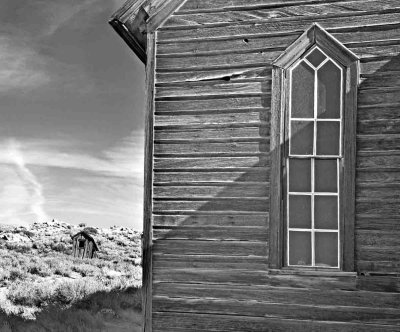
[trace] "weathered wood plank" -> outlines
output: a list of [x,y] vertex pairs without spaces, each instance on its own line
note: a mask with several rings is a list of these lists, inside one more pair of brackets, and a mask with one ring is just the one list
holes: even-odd
[[263,198],[259,199],[254,197],[246,198],[215,198],[209,197],[207,198],[201,198],[204,200],[178,200],[174,201],[157,199],[153,201],[153,207],[154,213],[161,211],[167,212],[168,211],[221,211],[266,212],[268,211],[268,198]]
[[215,215],[153,215],[154,222],[154,226],[169,227],[183,226],[184,227],[196,227],[201,226],[205,227],[210,226],[235,227],[266,227],[268,224],[268,213],[255,215],[237,215],[233,214]]
[[[361,82],[359,90],[363,90],[381,88],[389,88],[391,89],[400,87],[400,80],[399,76],[400,70],[400,65],[398,71],[384,72],[386,71],[378,72],[371,74],[366,74],[361,76]],[[400,35],[400,30],[399,33]]]
[[[322,274],[318,276],[314,275],[274,274],[267,270],[253,270],[249,269],[241,270],[235,270],[235,274],[228,269],[204,269],[187,268],[183,269],[164,269],[154,270],[155,283],[207,283],[236,284],[258,286],[256,285],[269,286],[289,287],[302,288],[320,289],[327,290],[356,290],[355,276],[331,276]],[[248,255],[257,255],[255,252]],[[232,254],[227,253],[227,255],[232,256]],[[163,241],[167,243],[172,241]]]
[[187,82],[225,82],[227,81],[234,82],[246,80],[247,81],[259,81],[263,79],[268,79],[270,76],[270,68],[263,66],[257,68],[247,67],[237,68],[221,69],[223,70],[214,69],[202,71],[182,71],[160,72],[156,73],[157,84]]
[[362,332],[378,331],[387,332],[398,332],[398,327],[394,326],[375,324],[350,323],[302,320],[298,320],[292,319],[288,320],[268,317],[259,317],[232,315],[191,314],[178,312],[172,313],[157,312],[153,314],[154,326],[154,331],[166,332],[183,331],[224,331],[263,332],[272,331],[276,332],[297,331],[302,331],[351,332],[357,331]]
[[[217,255],[240,256],[263,256],[267,258],[268,254],[267,245],[264,241],[260,242],[242,241],[205,241],[183,240],[158,240],[154,242],[154,253],[178,255]],[[160,272],[160,275],[154,275],[153,281],[158,282],[165,281],[169,278],[174,276],[177,272],[174,270],[169,273],[171,274]],[[177,278],[176,282],[180,282]],[[205,271],[205,273],[211,273],[206,271]]]
[[195,69],[202,69],[202,70],[211,68],[222,69],[232,66],[241,66],[249,65],[254,66],[271,65],[274,60],[280,56],[283,50],[271,50],[263,51],[244,53],[235,53],[212,55],[207,54],[190,56],[158,57],[157,60],[157,70],[160,71],[173,70],[175,71]]
[[360,64],[360,70],[362,77],[366,75],[373,76],[377,74],[384,74],[382,73],[395,74],[399,69],[400,61],[399,57],[383,57],[376,59],[361,59]]
[[381,246],[361,245],[356,246],[356,258],[361,260],[370,261],[375,261],[379,262],[383,261],[400,262],[400,258],[398,254],[399,252],[399,245],[391,246]]
[[189,115],[185,114],[165,115],[155,115],[155,125],[158,126],[177,125],[175,124],[186,125],[197,125],[201,124],[205,125],[226,124],[231,124],[242,123],[253,124],[258,125],[266,119],[264,112],[260,111],[252,111],[250,110],[246,112],[218,113],[212,114],[197,114]]
[[227,241],[231,240],[238,241],[267,241],[268,237],[268,232],[266,227],[235,227],[231,226],[227,227],[213,227],[209,226],[205,227],[185,227],[181,225],[177,227],[159,228],[158,227],[153,230],[154,239],[171,240],[222,240]]
[[[240,138],[255,139],[269,136],[269,125],[248,125],[244,124],[243,126],[220,126],[217,128],[202,126],[194,126],[186,128],[185,127],[176,129],[162,128],[155,129],[154,138],[155,141],[166,140],[182,140],[191,139],[195,140],[208,139],[233,139]],[[381,127],[383,132],[386,128],[389,134],[396,130],[397,125],[393,124],[392,128],[390,123],[386,124],[386,121],[382,121]],[[369,123],[364,126],[364,130],[369,134],[369,128],[379,126],[374,124],[369,125]]]
[[305,288],[275,287],[259,285],[255,286],[220,284],[161,283],[154,286],[154,296],[194,297],[221,299],[228,299],[240,301],[261,301],[273,303],[288,304],[300,304],[320,306],[329,305],[351,306],[362,307],[373,307],[400,308],[400,293],[394,293],[359,291],[331,290],[318,290]]
[[154,312],[187,312],[198,313],[238,315],[262,317],[267,316],[283,319],[300,319],[305,320],[350,322],[354,321],[366,323],[381,323],[396,325],[400,324],[400,309],[390,308],[367,307],[349,307],[340,305],[340,302],[335,305],[325,305],[321,307],[314,305],[279,303],[271,303],[263,301],[240,301],[228,299],[190,298],[173,298],[165,296],[154,296]]
[[164,27],[194,26],[229,22],[234,23],[240,21],[268,20],[280,18],[316,16],[331,16],[335,15],[339,16],[351,13],[356,14],[374,11],[394,8],[398,5],[398,1],[394,0],[385,1],[385,2],[374,0],[361,2],[359,1],[347,1],[330,3],[314,4],[307,4],[295,6],[286,6],[271,8],[253,10],[250,8],[243,8],[243,10],[232,10],[226,9],[222,11],[195,13],[177,13],[169,18]]
[[217,82],[197,83],[174,84],[164,85],[159,85],[156,89],[157,98],[174,97],[192,97],[210,95],[216,96],[221,95],[225,96],[234,95],[234,96],[243,94],[247,95],[250,94],[254,94],[270,90],[271,86],[271,82],[268,80],[264,80],[259,82],[252,82],[238,83],[234,82],[224,83]]
[[369,169],[378,168],[382,170],[386,168],[390,169],[391,168],[398,168],[398,165],[400,165],[400,156],[397,150],[392,151],[384,151],[383,153],[375,152],[359,152],[357,158],[357,169]]
[[391,89],[385,88],[387,89],[381,88],[383,89],[365,90],[359,92],[358,98],[358,102],[360,106],[366,105],[370,107],[372,105],[387,104],[396,104],[400,103],[400,89]]
[[[221,269],[244,269],[263,270],[267,269],[268,260],[263,256],[231,256],[223,255],[225,256],[207,255],[167,255],[159,254],[153,256],[154,265],[156,269],[179,269],[190,268],[211,269],[217,267]],[[166,291],[164,284],[158,284]],[[173,294],[173,287],[168,294],[169,295]],[[223,289],[227,287],[219,285],[219,288]],[[205,297],[209,295],[201,294]],[[182,295],[176,294],[177,297]]]
[[[158,170],[167,169],[171,169],[175,170],[182,169],[209,169],[210,167],[217,168],[240,168],[263,167],[269,167],[269,158],[262,156],[255,156],[253,157],[223,157],[201,158],[155,158],[154,163],[154,169]],[[360,168],[365,164],[360,162]],[[368,162],[368,165],[375,165],[370,162]]]
[[383,261],[384,260],[375,261],[357,260],[357,269],[360,271],[375,271],[392,273],[395,272],[399,272],[400,274],[400,261],[389,261],[391,260]]
[[400,223],[398,217],[390,218],[391,217],[381,216],[377,217],[373,215],[363,214],[358,214],[356,220],[356,228],[360,230],[368,230],[389,231],[393,231],[400,232]]
[[370,248],[374,247],[378,248],[393,247],[398,247],[400,250],[400,227],[396,232],[394,229],[391,231],[365,230],[357,230],[355,235],[356,237],[357,245],[361,246],[370,247]]
[[374,216],[384,216],[387,218],[391,218],[395,216],[400,216],[400,207],[399,200],[391,200],[385,199],[379,200],[372,198],[368,198],[366,199],[357,199],[356,204],[356,208],[357,214],[362,214]]
[[364,135],[377,135],[377,134],[381,135],[400,134],[400,119],[387,119],[383,120],[377,119],[375,120],[371,120],[359,121],[357,125],[357,133]]
[[[195,0],[187,0],[179,9],[176,13],[179,14],[185,14],[193,12],[211,12],[233,10],[245,10],[270,9],[285,7],[304,5],[318,5],[326,3],[330,3],[343,2],[343,0],[271,0],[267,1],[257,0],[252,0],[251,2],[244,0],[205,0],[201,1]],[[359,1],[361,0],[354,0],[351,2]]]
[[358,171],[357,175],[357,179],[358,185],[370,183],[370,182],[375,183],[380,183],[384,185],[387,184],[395,183],[399,183],[400,181],[400,170],[388,172],[382,171],[372,171],[365,170],[361,171]]
[[268,113],[265,109],[269,109],[270,105],[269,104],[270,100],[269,96],[263,96],[256,96],[236,98],[231,96],[227,98],[222,98],[217,99],[209,97],[208,99],[198,100],[195,101],[191,100],[171,100],[157,101],[156,99],[155,108],[156,112],[166,112],[171,111],[175,112],[179,111],[202,110],[241,110],[258,109],[263,112]]
[[[159,49],[159,53],[158,56],[187,55],[202,54],[215,54],[215,52],[228,53],[232,53],[241,52],[246,53],[264,50],[283,50],[296,40],[302,33],[295,32],[279,36],[271,36],[265,35],[261,36],[229,37],[218,39],[199,41],[189,41],[182,42],[176,41],[166,42],[160,41],[158,45]],[[251,69],[255,71],[260,69]]]
[[213,25],[205,27],[194,26],[189,29],[185,27],[180,29],[169,27],[159,30],[158,40],[163,42],[170,41],[197,39],[208,39],[237,36],[251,36],[268,33],[272,34],[275,33],[286,34],[289,32],[300,32],[306,30],[312,23],[318,23],[327,29],[340,27],[343,28],[348,27],[361,26],[385,23],[398,23],[398,12],[393,12],[385,13],[385,10],[378,14],[373,13],[367,15],[351,13],[343,15],[339,17],[329,17],[319,16],[290,18],[270,20],[266,21],[262,20],[250,22],[239,22]]
[[359,105],[358,109],[358,113],[357,113],[359,121],[369,121],[384,120],[382,121],[391,120],[397,120],[400,116],[400,103],[389,103],[383,102],[379,104],[368,105],[368,104],[363,105]]
[[362,185],[357,186],[356,197],[360,199],[374,199],[379,200],[390,199],[394,200],[395,199],[400,201],[400,183],[395,183],[393,184],[385,184],[378,186],[360,186]]
[[220,185],[207,186],[203,185],[202,186],[194,185],[172,186],[168,185],[160,186],[154,186],[153,190],[155,198],[170,197],[240,197],[269,197],[269,184],[267,183],[239,184],[231,183],[222,186]]
[[382,135],[357,135],[357,151],[379,151],[392,150],[396,150],[400,148],[400,134],[386,134]]
[[361,290],[366,290],[380,292],[385,292],[400,293],[400,276],[380,275],[365,275],[357,277],[357,288]]
[[259,168],[251,169],[240,171],[228,171],[200,172],[195,170],[191,171],[161,172],[157,171],[154,175],[154,183],[167,183],[172,185],[178,183],[210,183],[221,184],[238,182],[236,183],[257,182],[263,183],[268,182],[269,176],[269,168]]
[[[173,155],[190,155],[194,156],[199,155],[221,153],[230,154],[245,154],[243,155],[261,154],[269,152],[269,141],[264,139],[257,142],[226,142],[220,143],[204,141],[206,142],[189,142],[179,142],[173,143],[163,142],[155,143],[154,148],[154,154],[158,156],[175,154]],[[383,147],[383,144],[378,145]]]

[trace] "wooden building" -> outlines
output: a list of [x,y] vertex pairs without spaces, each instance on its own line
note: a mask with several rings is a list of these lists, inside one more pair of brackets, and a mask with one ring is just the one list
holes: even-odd
[[80,231],[72,237],[73,243],[73,253],[74,257],[83,258],[81,259],[88,258],[94,258],[96,254],[97,251],[99,250],[93,237],[88,234],[88,233],[84,231]]
[[400,331],[400,0],[134,0],[126,3],[109,21],[146,66],[147,84],[144,230],[143,254],[144,276],[144,331]]

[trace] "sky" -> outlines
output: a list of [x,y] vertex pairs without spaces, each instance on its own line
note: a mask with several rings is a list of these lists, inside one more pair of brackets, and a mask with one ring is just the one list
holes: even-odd
[[126,0],[1,0],[0,7],[0,223],[24,225],[35,222],[42,222],[54,219],[74,224],[85,223],[90,226],[109,227],[114,225],[142,229],[143,158],[144,152],[144,66],[107,22],[113,12],[122,6]]

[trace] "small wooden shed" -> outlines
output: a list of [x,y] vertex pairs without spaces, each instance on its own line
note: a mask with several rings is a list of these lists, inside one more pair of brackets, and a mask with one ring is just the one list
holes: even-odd
[[344,331],[400,331],[400,0],[129,0],[112,18],[110,23],[146,66],[146,130],[143,250],[144,331]]
[[74,257],[82,258],[93,258],[98,250],[98,248],[94,238],[84,231],[81,231],[76,234],[72,236],[73,244],[73,253]]

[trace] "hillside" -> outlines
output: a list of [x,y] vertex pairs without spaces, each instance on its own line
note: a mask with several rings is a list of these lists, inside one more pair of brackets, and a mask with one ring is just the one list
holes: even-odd
[[[12,331],[18,330],[13,324],[21,325],[23,320],[45,320],[48,313],[53,312],[52,317],[60,316],[60,321],[65,321],[62,312],[78,314],[75,309],[79,309],[81,320],[79,324],[83,324],[82,311],[88,321],[93,319],[99,331],[111,321],[122,321],[122,316],[129,316],[126,310],[140,310],[140,298],[135,290],[140,287],[141,275],[140,256],[140,233],[128,228],[115,226],[105,229],[71,225],[64,222],[53,221],[42,223],[35,223],[27,227],[15,227],[0,225],[0,321],[4,321],[5,316]],[[95,259],[80,259],[72,257],[72,241],[71,236],[82,230],[87,231],[96,241],[99,251]],[[93,304],[88,306],[88,301]],[[26,326],[23,330],[29,330]]]

